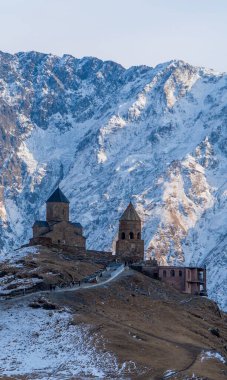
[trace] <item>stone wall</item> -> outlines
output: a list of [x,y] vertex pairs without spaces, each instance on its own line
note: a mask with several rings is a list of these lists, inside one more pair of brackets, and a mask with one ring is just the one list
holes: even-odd
[[30,239],[29,245],[41,245],[48,246],[52,244],[52,242],[51,238],[47,237],[43,237],[43,236],[41,237],[34,237]]
[[46,218],[47,222],[56,221],[69,221],[69,204],[67,203],[51,202],[46,204]]
[[48,232],[50,230],[48,229],[50,228],[41,226],[35,225],[33,227],[33,236],[34,238],[44,234]]
[[51,225],[51,231],[46,234],[46,236],[51,238],[53,243],[56,244],[60,244],[72,246],[76,246],[85,248],[86,244],[86,239],[80,234],[82,233],[81,229],[68,222],[64,221]]
[[141,239],[141,221],[133,221],[121,220],[119,226],[119,234],[118,239],[121,240],[122,238],[122,234],[124,234],[125,238],[123,239],[127,240],[131,240],[130,235],[130,233],[133,234],[133,239]]
[[172,286],[179,290],[179,291],[184,292],[186,291],[186,269],[181,267],[164,267],[160,266],[162,267],[158,267],[158,277],[167,284]]
[[118,240],[116,243],[116,258],[121,261],[125,261],[129,263],[144,261],[144,241],[142,240]]

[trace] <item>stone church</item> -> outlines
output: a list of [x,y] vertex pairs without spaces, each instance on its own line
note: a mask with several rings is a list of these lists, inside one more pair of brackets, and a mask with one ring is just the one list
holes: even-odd
[[46,244],[51,243],[77,247],[81,248],[86,249],[86,239],[83,235],[83,229],[80,223],[72,222],[69,219],[69,201],[58,187],[54,192],[49,198],[46,202],[46,221],[39,220],[34,222],[33,229],[33,237],[30,241],[30,244]]
[[[83,229],[80,223],[72,222],[69,219],[69,201],[60,189],[58,187],[46,202],[46,220],[36,220],[33,226],[33,236],[30,240],[31,245],[41,244],[42,245],[51,244],[66,245],[64,246],[79,248],[81,252],[88,252],[86,249],[86,239],[83,235]],[[120,219],[119,226],[118,239],[116,243],[116,254],[115,258],[119,261],[130,263],[144,261],[144,242],[141,238],[141,220],[132,203],[130,202]],[[104,254],[108,252],[101,252]]]
[[144,240],[141,239],[142,226],[141,225],[141,220],[132,203],[130,202],[128,206],[122,215],[119,222],[119,226],[118,239],[116,243],[116,257],[118,260],[122,260],[129,263],[144,261]]
[[46,221],[39,220],[34,222],[33,229],[33,237],[30,241],[30,245],[34,245],[38,244],[45,245],[54,244],[72,247],[75,252],[86,255],[97,260],[98,256],[104,258],[109,262],[115,260],[119,262],[130,264],[132,268],[152,278],[160,280],[174,287],[183,293],[198,294],[206,295],[206,269],[194,267],[159,266],[155,260],[148,261],[144,261],[144,241],[141,237],[142,229],[141,220],[131,201],[120,218],[119,225],[118,238],[116,242],[116,251],[114,256],[111,252],[105,252],[86,250],[86,239],[83,235],[83,229],[80,223],[72,222],[69,219],[69,201],[58,187],[46,202]]

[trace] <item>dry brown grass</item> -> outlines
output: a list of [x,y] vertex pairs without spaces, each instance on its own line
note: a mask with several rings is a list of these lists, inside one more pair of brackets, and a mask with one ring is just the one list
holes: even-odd
[[[97,271],[101,270],[104,266],[101,264],[93,262],[88,258],[84,260],[78,259],[76,254],[72,252],[67,252],[60,248],[48,247],[40,246],[37,253],[33,255],[31,254],[19,260],[20,266],[3,264],[0,265],[0,271],[4,271],[9,275],[13,274],[14,278],[9,279],[13,281],[20,279],[38,278],[43,281],[35,286],[33,290],[49,289],[50,285],[62,286],[66,286],[71,283],[75,283],[92,274]],[[3,276],[0,281],[4,280]],[[10,286],[10,283],[6,286]]]
[[[185,379],[186,375],[190,376],[194,373],[202,379],[223,380],[227,378],[227,369],[225,365],[213,359],[201,363],[200,355],[203,350],[214,350],[220,352],[225,358],[227,353],[225,347],[227,340],[227,316],[220,313],[215,304],[208,299],[183,295],[162,283],[130,270],[120,279],[101,287],[77,292],[69,292],[50,294],[54,301],[68,306],[75,312],[74,317],[75,323],[85,323],[94,325],[94,332],[98,332],[106,339],[106,349],[114,353],[122,363],[128,360],[134,361],[139,369],[145,371],[143,375],[134,374],[131,379],[162,379],[164,372],[170,369],[174,369],[180,372],[174,379]],[[220,329],[220,338],[212,335],[208,329],[214,326]]]
[[[95,337],[97,333],[105,339],[105,349],[100,340],[95,341],[100,350],[108,350],[116,355],[120,363],[127,361],[132,361],[136,363],[136,370],[127,379],[161,380],[165,371],[171,369],[179,372],[170,379],[180,380],[191,379],[193,373],[201,380],[227,380],[227,366],[214,359],[201,362],[201,351],[212,350],[219,352],[227,358],[227,316],[219,311],[215,303],[205,298],[188,295],[184,295],[160,282],[128,269],[116,280],[104,285],[90,289],[82,289],[75,291],[51,292],[49,295],[50,301],[68,307],[72,310],[75,324],[85,323],[93,327],[91,333]],[[39,254],[25,259],[23,268],[18,268],[18,276],[29,275],[34,272],[43,277],[45,284],[66,284],[72,281],[78,281],[102,268],[101,264],[92,263],[92,260],[82,261],[76,259],[73,253],[43,247]],[[18,377],[0,377],[0,380],[29,380],[25,376]],[[210,327],[217,327],[220,331],[220,337],[212,335],[209,330]],[[110,378],[114,378],[114,373]]]

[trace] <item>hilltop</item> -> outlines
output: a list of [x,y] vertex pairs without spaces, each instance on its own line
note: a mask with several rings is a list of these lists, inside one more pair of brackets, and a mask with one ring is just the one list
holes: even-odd
[[104,269],[110,260],[109,257],[99,253],[90,251],[85,255],[77,252],[71,247],[58,246],[53,244],[50,246],[28,246],[20,249],[7,261],[0,265],[0,295],[10,296],[27,294],[33,292],[48,290],[58,287],[67,287],[75,285],[86,278],[100,274]]

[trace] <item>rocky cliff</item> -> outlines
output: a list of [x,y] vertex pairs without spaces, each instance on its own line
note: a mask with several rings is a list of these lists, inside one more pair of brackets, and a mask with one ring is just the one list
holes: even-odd
[[105,62],[91,57],[80,59],[67,55],[60,57],[33,52],[12,55],[0,52],[0,174],[0,233],[1,259],[6,258],[9,252],[28,240],[31,235],[31,227],[35,218],[44,218],[44,202],[59,183],[71,203],[71,219],[83,223],[88,240],[88,246],[97,249],[110,249],[117,232],[118,218],[131,198],[143,221],[144,238],[146,243],[147,255],[155,255],[161,263],[174,263],[207,265],[209,295],[219,303],[223,309],[227,309],[227,277],[226,232],[227,184],[226,177],[227,149],[227,75],[202,68],[193,67],[183,61],[172,61],[153,68],[145,66],[126,68],[111,61]]

